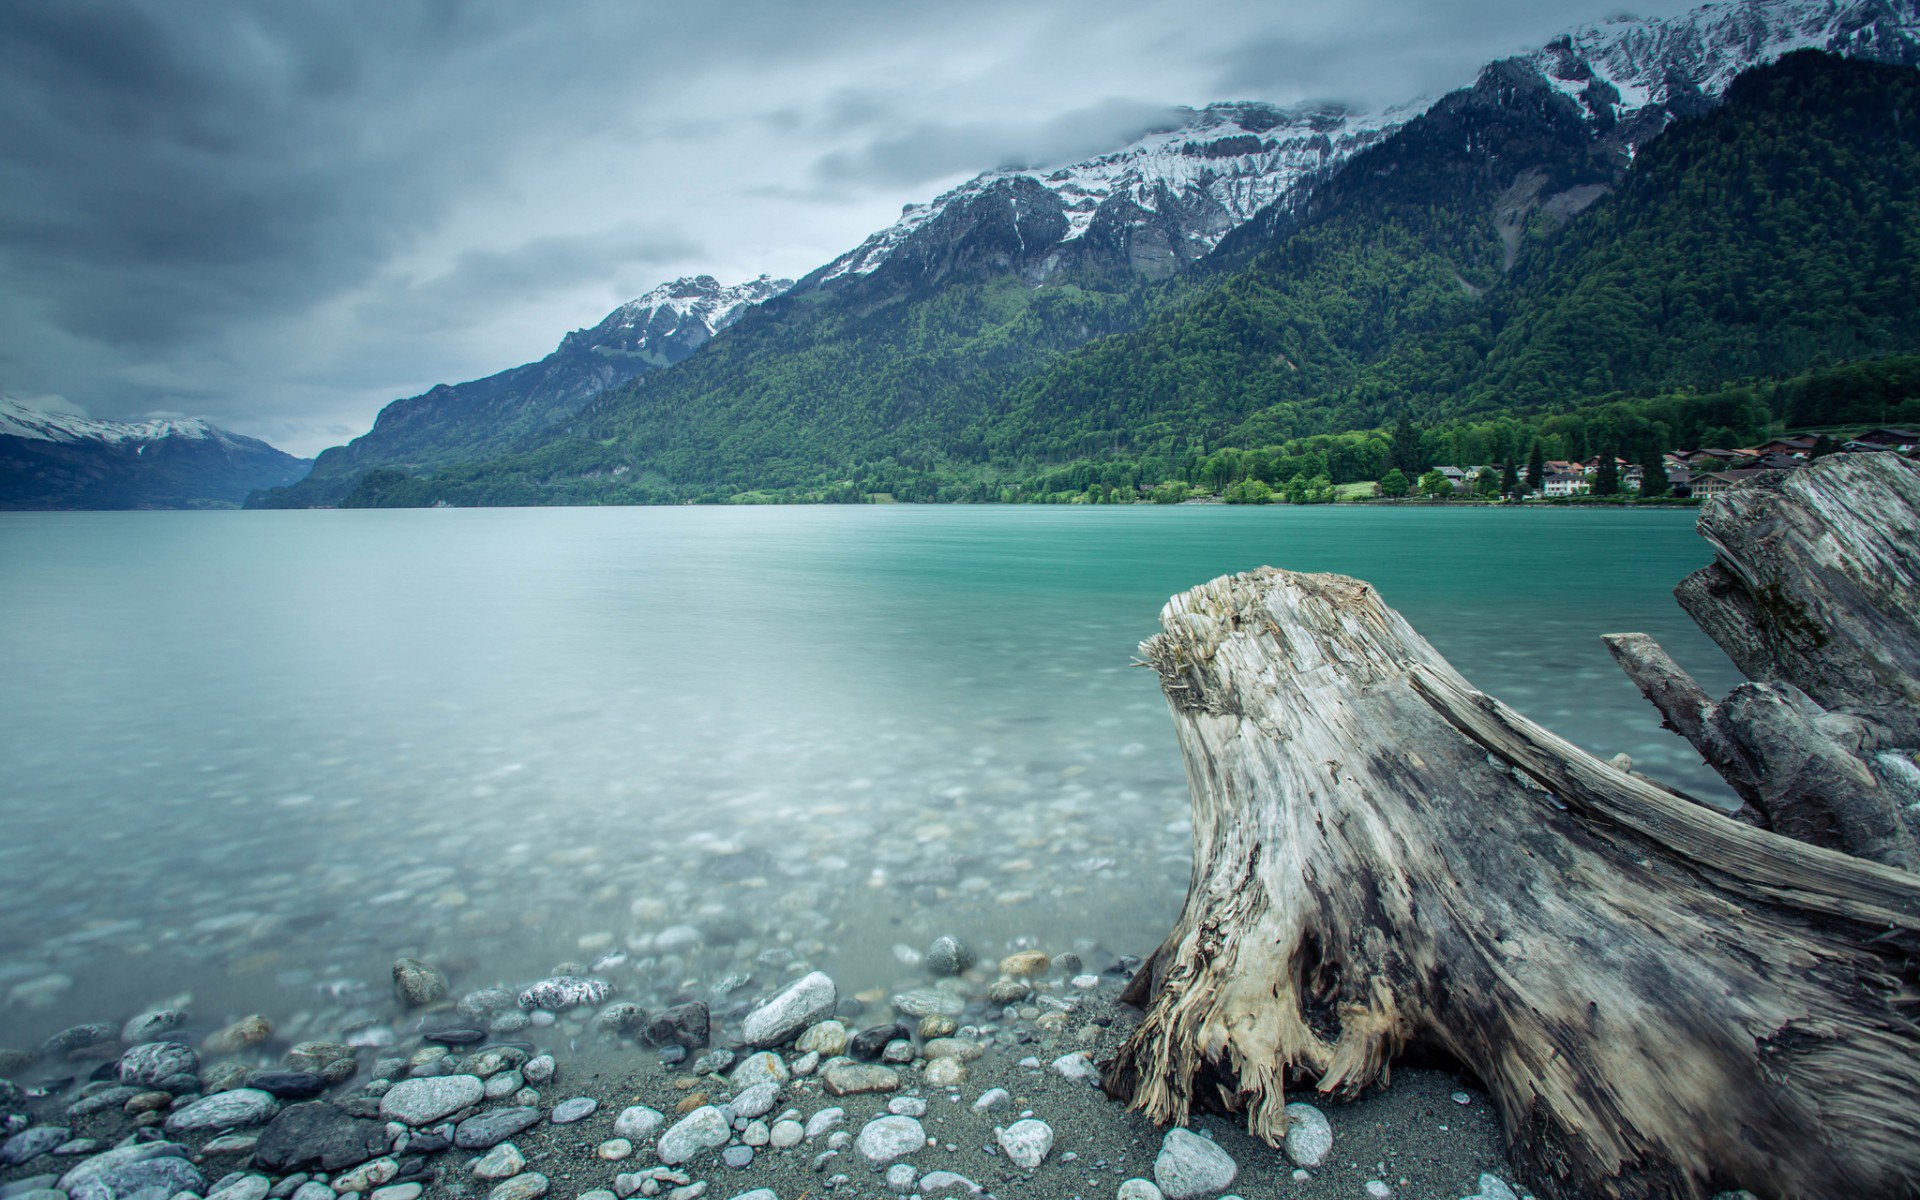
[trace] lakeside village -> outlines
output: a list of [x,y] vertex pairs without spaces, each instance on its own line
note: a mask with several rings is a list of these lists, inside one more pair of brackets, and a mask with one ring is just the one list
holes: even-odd
[[1920,459],[1920,430],[1890,427],[1869,429],[1843,441],[1812,433],[1778,437],[1755,447],[1679,449],[1662,452],[1656,474],[1653,462],[1637,463],[1613,456],[1597,455],[1581,461],[1543,459],[1537,446],[1527,465],[1435,466],[1414,478],[1395,466],[1378,481],[1322,488],[1327,494],[1295,495],[1299,488],[1271,488],[1255,478],[1236,482],[1217,495],[1185,498],[1184,503],[1295,503],[1474,500],[1491,503],[1510,501],[1700,501],[1770,472],[1795,470],[1828,453],[1889,453]]

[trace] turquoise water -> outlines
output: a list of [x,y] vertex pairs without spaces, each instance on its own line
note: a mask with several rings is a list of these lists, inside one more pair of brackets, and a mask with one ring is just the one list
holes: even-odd
[[1167,595],[1222,573],[1268,564],[1366,577],[1476,684],[1604,756],[1626,750],[1640,769],[1697,793],[1723,793],[1611,664],[1597,635],[1629,628],[1653,633],[1713,690],[1731,685],[1733,669],[1677,610],[1670,588],[1709,557],[1688,513],[1311,508],[994,508],[868,507],[0,515],[0,873],[10,919],[0,926],[0,1046],[186,996],[199,1014],[267,1012],[287,1029],[338,1025],[399,952],[422,950],[452,964],[457,988],[520,978],[625,949],[628,994],[698,991],[729,972],[823,965],[850,991],[893,983],[910,948],[955,931],[991,953],[1028,943],[1100,957],[1150,951],[1179,907],[1188,855],[1182,772],[1153,674],[1129,665]]

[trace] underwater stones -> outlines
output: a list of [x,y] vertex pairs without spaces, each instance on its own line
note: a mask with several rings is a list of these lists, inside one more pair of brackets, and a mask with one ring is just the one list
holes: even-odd
[[554,1107],[550,1116],[551,1122],[556,1125],[572,1124],[585,1119],[598,1109],[598,1101],[591,1097],[576,1097],[564,1101]]
[[987,1052],[987,1045],[970,1039],[946,1037],[931,1040],[922,1045],[922,1054],[929,1059],[951,1058],[966,1061],[974,1061],[984,1056]]
[[646,1024],[643,1035],[646,1041],[655,1046],[677,1045],[690,1050],[703,1049],[709,1043],[711,1018],[708,1004],[695,1001],[673,1006],[665,1010]]
[[471,1026],[447,1026],[424,1031],[421,1036],[424,1041],[451,1047],[470,1045],[484,1041],[488,1033],[483,1029]]
[[528,1056],[526,1052],[516,1047],[505,1047],[495,1046],[476,1051],[461,1060],[458,1073],[470,1074],[486,1079],[503,1072],[516,1070],[527,1062]]
[[358,1068],[356,1049],[347,1043],[315,1040],[298,1043],[287,1052],[283,1060],[291,1070],[312,1072],[319,1075],[329,1083],[339,1083],[351,1078]]
[[160,1034],[178,1027],[186,1020],[186,1014],[178,1009],[161,1008],[146,1011],[130,1019],[123,1026],[120,1034],[122,1042],[133,1045],[152,1041]]
[[507,988],[495,986],[472,991],[463,996],[456,1006],[456,1010],[461,1016],[475,1020],[484,1020],[516,1009],[518,1002],[517,995]]
[[396,1083],[383,1094],[380,1101],[380,1115],[416,1127],[432,1123],[479,1102],[485,1096],[482,1080],[470,1075],[449,1075],[444,1076],[406,1079]]
[[385,1127],[377,1121],[355,1117],[333,1104],[322,1102],[293,1104],[281,1110],[263,1130],[253,1151],[255,1162],[271,1171],[284,1172],[311,1167],[328,1171],[340,1171],[364,1163],[385,1153],[391,1143]]
[[605,980],[567,975],[557,975],[535,983],[520,993],[517,1004],[523,1009],[532,1011],[563,1012],[573,1008],[600,1004],[614,993],[613,985]]
[[309,1071],[259,1070],[248,1073],[246,1087],[265,1092],[281,1100],[307,1100],[319,1096],[327,1088],[327,1080],[318,1073]]
[[1050,968],[1052,960],[1048,955],[1035,951],[1024,951],[1012,954],[1002,959],[998,967],[1003,974],[1016,979],[1028,978],[1042,975]]
[[446,995],[449,983],[443,972],[416,958],[401,957],[392,964],[392,976],[395,995],[406,1007],[421,1007],[434,1003]]
[[39,1060],[40,1054],[35,1051],[29,1051],[0,1047],[0,1076],[9,1075],[30,1066]]
[[796,981],[759,1008],[748,1014],[742,1025],[743,1040],[750,1045],[765,1047],[776,1046],[809,1026],[830,1016],[838,999],[837,990],[832,979],[822,972],[815,971]]
[[172,1042],[150,1042],[132,1047],[121,1056],[117,1068],[117,1076],[123,1083],[157,1086],[177,1076],[195,1076],[199,1069],[198,1056],[187,1046]]
[[965,1002],[962,998],[936,988],[922,988],[894,995],[890,1002],[896,1011],[908,1017],[919,1018],[938,1016],[957,1018],[965,1011]]
[[276,1115],[280,1107],[279,1101],[267,1093],[249,1088],[241,1088],[204,1097],[172,1112],[166,1119],[165,1125],[168,1132],[223,1131],[265,1124]]
[[233,1054],[265,1040],[272,1034],[274,1027],[272,1022],[262,1014],[255,1013],[242,1018],[210,1034],[202,1043],[202,1047],[210,1054],[219,1055]]
[[558,1069],[556,1061],[551,1055],[543,1054],[527,1059],[522,1068],[522,1073],[527,1082],[534,1085],[543,1085],[554,1080]]
[[941,936],[933,942],[923,956],[922,965],[932,974],[939,976],[952,976],[962,974],[977,963],[978,955],[967,943],[954,936]]
[[817,1053],[824,1057],[832,1058],[845,1052],[850,1037],[845,1025],[837,1020],[825,1020],[811,1026],[801,1033],[794,1047],[802,1053]]
[[60,1188],[73,1200],[128,1200],[136,1196],[170,1196],[183,1192],[202,1194],[207,1186],[204,1175],[183,1157],[184,1147],[162,1142],[145,1144],[113,1150],[89,1160],[60,1178]]
[[820,1072],[827,1093],[836,1096],[891,1092],[900,1089],[899,1074],[891,1068],[879,1065],[854,1062],[842,1059],[831,1062]]
[[119,1032],[114,1026],[103,1023],[89,1023],[68,1027],[49,1038],[43,1048],[46,1055],[53,1058],[58,1058],[77,1051],[117,1040]]
[[997,1005],[1007,1005],[1016,1004],[1028,998],[1032,993],[1031,986],[1024,982],[1013,980],[1000,980],[990,985],[988,989],[988,1000]]
[[606,1038],[616,1038],[636,1033],[646,1024],[647,1014],[640,1005],[630,1002],[617,1002],[606,1007],[595,1014],[590,1024],[590,1030],[596,1036]]
[[911,1037],[910,1032],[904,1025],[894,1023],[861,1031],[849,1040],[847,1052],[853,1059],[870,1061],[880,1058],[887,1046],[893,1042]]
[[958,1058],[940,1058],[929,1062],[923,1072],[923,1077],[930,1086],[945,1088],[954,1088],[964,1084],[968,1077],[968,1070],[964,1062]]
[[0,1143],[0,1165],[12,1167],[23,1164],[46,1153],[63,1144],[69,1139],[70,1132],[66,1127],[50,1126],[36,1126],[14,1135]]

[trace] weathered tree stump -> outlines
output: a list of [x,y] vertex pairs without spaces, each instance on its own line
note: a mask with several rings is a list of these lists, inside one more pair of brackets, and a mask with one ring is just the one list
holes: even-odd
[[[1386,1080],[1394,1057],[1416,1044],[1443,1052],[1472,1072],[1494,1097],[1520,1178],[1546,1197],[1699,1197],[1741,1186],[1765,1197],[1920,1196],[1920,1140],[1912,1132],[1920,1091],[1920,875],[1741,822],[1593,757],[1476,691],[1364,582],[1268,569],[1216,580],[1173,599],[1143,652],[1168,694],[1192,789],[1196,862],[1183,915],[1129,990],[1144,1020],[1105,1072],[1108,1090],[1162,1122],[1183,1122],[1197,1103],[1242,1112],[1253,1134],[1279,1142],[1289,1079],[1344,1097]],[[1829,655],[1847,686],[1818,693],[1782,668],[1770,684],[1804,690],[1779,703],[1820,729],[1815,693],[1875,707],[1873,738],[1892,737],[1902,682],[1881,677],[1887,654],[1846,657]],[[1720,711],[1654,663],[1637,674],[1683,733],[1722,727],[1731,744],[1715,753],[1766,780],[1779,780],[1735,734],[1760,727]],[[1770,587],[1715,501],[1701,521],[1721,533],[1722,571]],[[1852,598],[1829,609],[1799,598],[1774,606],[1788,625],[1856,611]],[[1795,786],[1743,789],[1765,822],[1790,809]],[[1830,535],[1836,527],[1800,511],[1772,543]],[[1787,507],[1809,505],[1813,490],[1782,494]],[[1828,565],[1840,558],[1830,546],[1805,556]],[[1835,823],[1854,819],[1846,804],[1827,805]]]

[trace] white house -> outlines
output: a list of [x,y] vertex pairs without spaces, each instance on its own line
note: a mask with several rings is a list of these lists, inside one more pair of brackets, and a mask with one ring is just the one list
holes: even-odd
[[1567,473],[1553,472],[1547,474],[1543,481],[1542,494],[1549,498],[1589,494],[1590,482],[1583,473]]

